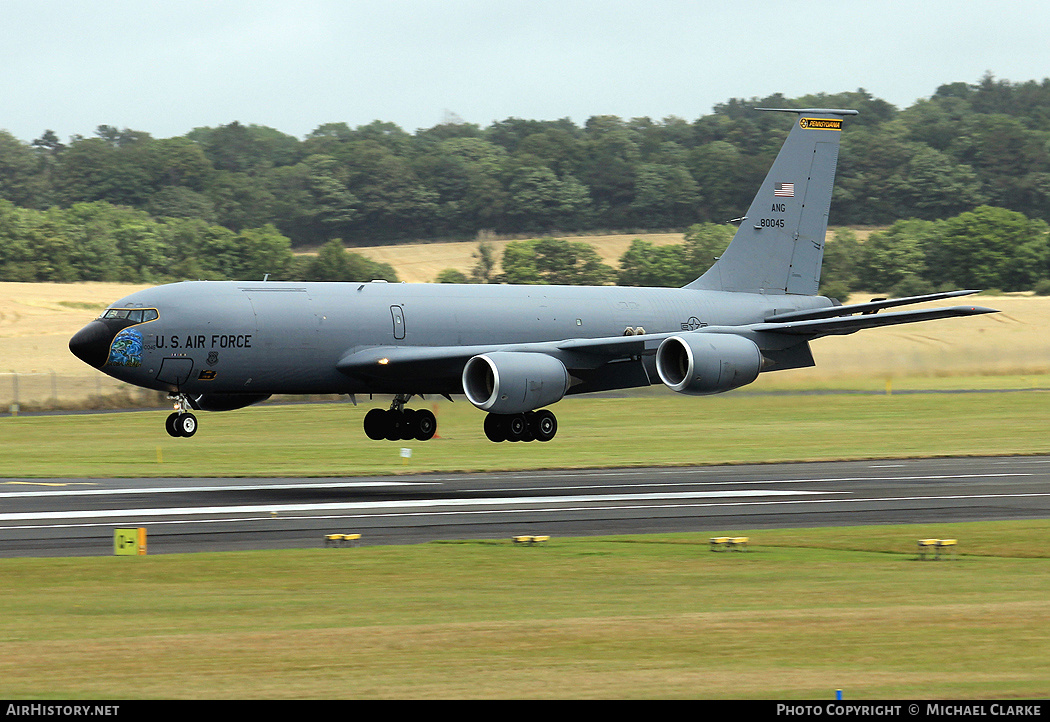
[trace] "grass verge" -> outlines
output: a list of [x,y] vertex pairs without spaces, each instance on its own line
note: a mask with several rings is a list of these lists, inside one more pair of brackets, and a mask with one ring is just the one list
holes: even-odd
[[[362,419],[369,406],[345,403],[257,407],[219,414],[199,413],[201,429],[192,439],[171,439],[163,430],[164,411],[0,418],[0,477],[319,476],[394,474],[429,471],[481,471],[514,469],[709,464],[921,456],[1030,454],[1050,453],[1050,438],[1045,433],[1047,391],[1017,390],[1006,393],[861,395],[844,393],[781,396],[736,393],[695,399],[664,392],[626,398],[572,398],[557,404],[560,432],[550,443],[493,444],[484,438],[481,428],[483,414],[465,402],[426,404],[437,411],[439,438],[426,442],[372,442],[362,434]],[[411,458],[402,458],[400,448],[412,448]]]
[[[508,541],[446,542],[409,546],[75,559],[1,559],[0,698],[34,698],[829,698],[841,687],[850,699],[1047,697],[1050,689],[1050,521],[1039,521],[764,531],[722,530],[685,534],[552,540],[543,546],[519,547]],[[914,539],[929,536],[959,538],[961,555],[954,561],[917,561]],[[723,532],[747,534],[754,541],[749,552],[709,552],[707,536]]]

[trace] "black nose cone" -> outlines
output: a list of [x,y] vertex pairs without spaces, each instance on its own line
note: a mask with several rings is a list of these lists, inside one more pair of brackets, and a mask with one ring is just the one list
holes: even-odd
[[108,359],[110,348],[115,336],[115,332],[101,321],[96,320],[90,323],[79,331],[70,339],[69,344],[70,351],[81,360],[96,368],[101,369]]

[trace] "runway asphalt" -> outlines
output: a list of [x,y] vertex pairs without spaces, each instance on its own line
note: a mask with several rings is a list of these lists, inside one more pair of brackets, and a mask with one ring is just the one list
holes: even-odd
[[206,551],[322,547],[325,533],[360,533],[362,545],[416,543],[440,539],[505,538],[525,533],[569,536],[694,531],[714,534],[764,528],[1022,519],[1050,517],[1050,456],[832,462],[788,464],[580,470],[318,479],[314,478],[0,479],[0,556],[111,556],[114,528],[146,527],[149,554]]

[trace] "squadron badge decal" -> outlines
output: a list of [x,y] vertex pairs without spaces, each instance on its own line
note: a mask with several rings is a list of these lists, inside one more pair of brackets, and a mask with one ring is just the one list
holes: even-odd
[[142,334],[136,330],[129,328],[119,332],[111,345],[107,364],[113,366],[136,367],[140,366],[142,361],[143,345]]

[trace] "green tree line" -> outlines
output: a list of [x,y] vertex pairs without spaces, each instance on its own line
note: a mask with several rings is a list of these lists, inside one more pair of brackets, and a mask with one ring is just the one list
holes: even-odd
[[63,143],[51,130],[28,143],[0,130],[0,197],[20,208],[44,211],[102,202],[143,212],[152,218],[194,221],[238,233],[272,226],[295,247],[318,247],[337,238],[352,246],[422,238],[474,238],[481,231],[540,236],[593,230],[682,229],[699,222],[723,222],[742,214],[789,130],[781,114],[754,112],[753,107],[849,107],[861,111],[844,125],[831,225],[888,225],[904,217],[937,221],[986,204],[1050,221],[1050,80],[1014,83],[988,75],[976,82],[941,85],[932,96],[902,110],[863,91],[788,98],[781,96],[728,100],[697,120],[593,116],[580,126],[568,119],[545,121],[510,118],[490,124],[445,123],[410,133],[392,123],[378,121],[353,128],[344,123],[325,123],[301,139],[268,127],[239,123],[195,129],[180,137],[157,139],[143,131],[100,125],[94,137],[74,137]]
[[74,204],[68,208],[53,207],[44,211],[17,207],[9,201],[0,199],[0,281],[35,282],[113,281],[151,283],[187,279],[249,279],[347,281],[382,279],[398,281],[395,271],[387,264],[379,264],[347,250],[338,239],[325,244],[315,256],[294,256],[289,239],[270,224],[238,231],[197,219],[153,218],[147,212],[100,201]]
[[[41,210],[21,208],[0,199],[0,281],[119,281],[153,283],[179,279],[255,279],[337,281],[398,280],[395,269],[347,250],[338,238],[325,243],[315,255],[295,255],[289,239],[271,225],[237,231],[196,219],[154,218],[144,211],[99,201]],[[861,241],[853,230],[839,229],[826,245],[821,292],[841,299],[859,290],[899,295],[911,295],[953,288],[1050,291],[1050,226],[1044,221],[999,207],[983,206],[937,221],[903,219]],[[728,224],[700,223],[687,228],[682,244],[656,245],[636,238],[614,268],[604,263],[594,247],[584,242],[551,238],[507,243],[499,261],[490,243],[481,241],[475,254],[477,262],[469,275],[449,268],[436,279],[443,282],[660,286],[682,286],[701,275],[726,248],[736,230]]]
[[[1001,207],[982,206],[936,222],[913,218],[896,222],[886,230],[872,233],[863,243],[852,229],[840,227],[826,244],[820,293],[844,300],[853,292],[865,291],[896,296],[916,295],[954,289],[997,290],[1010,292],[1031,290],[1050,294],[1050,224]],[[491,248],[483,241],[474,257],[479,260],[470,275],[449,268],[439,276],[438,282],[451,282],[600,285],[610,283],[626,286],[683,286],[704,273],[731,242],[735,229],[727,224],[701,223],[687,228],[682,244],[658,245],[636,238],[614,268],[602,262],[595,248],[583,242],[551,238],[507,243],[502,259],[502,273],[495,273]]]
[[898,297],[955,289],[1000,290],[1010,292],[1033,290],[1042,294],[1050,293],[1050,226],[1042,219],[1030,219],[1020,213],[997,207],[981,206],[946,219],[931,221],[919,219],[899,220],[884,231],[873,233],[862,244],[852,230],[840,229],[826,245],[821,288],[822,294],[842,298],[851,291],[870,290]]

